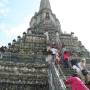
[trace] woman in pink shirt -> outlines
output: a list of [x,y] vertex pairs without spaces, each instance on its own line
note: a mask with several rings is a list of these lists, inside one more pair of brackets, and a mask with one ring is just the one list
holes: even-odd
[[71,86],[72,90],[89,90],[84,83],[78,76],[77,74],[74,74],[68,78],[67,79],[65,82],[66,84]]
[[64,58],[63,63],[64,61],[64,68],[69,68],[69,62],[70,56],[71,56],[69,51],[65,51],[63,56]]

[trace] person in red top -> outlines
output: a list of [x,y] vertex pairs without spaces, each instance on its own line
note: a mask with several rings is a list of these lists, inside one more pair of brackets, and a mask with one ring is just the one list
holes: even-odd
[[66,84],[71,86],[71,90],[89,90],[84,83],[78,76],[77,74],[73,74],[72,76],[69,76],[65,82]]
[[64,58],[63,63],[64,61],[64,68],[69,68],[69,65],[70,53],[69,51],[65,51],[63,56]]
[[70,56],[70,52],[69,51],[65,51],[64,54],[64,60],[68,60]]

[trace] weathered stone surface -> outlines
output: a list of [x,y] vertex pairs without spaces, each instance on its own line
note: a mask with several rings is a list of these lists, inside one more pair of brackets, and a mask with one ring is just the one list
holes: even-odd
[[[45,90],[45,88],[48,90],[48,77],[47,72],[48,74],[47,67],[49,67],[45,64],[34,64],[26,63],[28,64],[23,63],[19,63],[11,62],[0,61],[0,85],[3,85],[2,88],[5,88],[6,86],[7,90],[15,90],[13,89],[18,90],[14,88],[16,87],[17,88],[26,88],[23,86],[28,86],[28,89],[17,89],[20,90],[27,90],[31,88],[34,88],[32,89],[30,90],[36,90],[35,88],[41,88],[41,90]],[[9,89],[10,88],[12,89]]]
[[[63,33],[61,29],[60,23],[55,14],[52,12],[49,0],[41,0],[40,9],[31,19],[30,23],[30,27],[27,30],[27,32],[24,32],[22,37],[18,36],[17,39],[12,41],[12,45],[11,43],[8,44],[8,48],[4,54],[3,52],[3,58],[0,59],[0,90],[49,90],[48,79],[48,66],[45,60],[46,56],[46,49],[47,45],[52,45],[50,44],[55,43],[61,51],[62,47],[60,46],[64,45],[67,51],[68,49],[73,55],[73,57],[77,56],[81,58],[82,57],[84,57],[88,59],[88,63],[89,62],[90,54],[88,51],[82,44],[78,39],[78,38],[73,35],[73,32],[70,33],[72,34]],[[64,69],[61,69],[65,72],[67,72],[63,70]]]

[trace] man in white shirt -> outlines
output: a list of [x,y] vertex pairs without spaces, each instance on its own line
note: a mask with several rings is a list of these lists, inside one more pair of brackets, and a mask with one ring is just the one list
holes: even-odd
[[86,60],[84,58],[78,63],[78,66],[82,72],[83,69],[86,69]]
[[52,49],[51,47],[52,57],[52,62],[56,61],[55,60],[55,58],[57,51],[57,49],[53,47]]
[[78,67],[79,67],[84,77],[85,77],[85,81],[89,80],[88,79],[88,71],[86,67],[86,62],[85,58],[82,58],[80,62],[78,63]]

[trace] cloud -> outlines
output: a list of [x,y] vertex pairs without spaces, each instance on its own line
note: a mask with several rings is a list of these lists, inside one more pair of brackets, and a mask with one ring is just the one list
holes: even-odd
[[[90,12],[89,14],[90,8],[90,0],[57,0],[53,1],[55,0],[50,0],[51,4],[52,10],[56,15],[59,20],[61,24],[62,31],[65,31],[69,33],[71,32],[75,32],[75,36],[78,36],[79,40],[82,41],[82,42],[85,46],[87,48],[90,50],[90,43],[88,37],[89,39],[90,23]],[[30,16],[28,16],[24,18],[25,19],[21,21],[24,23],[21,23],[13,27],[9,27],[6,25],[2,23],[0,26],[0,33],[1,31],[4,32],[8,39],[10,41],[17,37],[19,35],[23,36],[22,35],[22,33],[27,30],[27,29],[29,26]],[[9,7],[8,6],[9,0],[0,0],[0,13],[1,13],[0,15],[3,16],[5,15],[6,16],[9,11]]]
[[2,46],[6,46],[4,42],[0,41],[0,48]]
[[75,37],[76,35],[81,42],[82,40],[82,44],[90,51],[90,43],[89,39],[90,27],[90,11],[89,13],[90,9],[90,0],[57,0],[53,1],[55,0],[50,0],[51,4],[52,10],[56,15],[59,20],[61,24],[61,28],[63,32],[64,31],[69,32],[67,33],[73,32],[75,33]]
[[11,43],[13,39],[17,39],[17,36],[20,36],[18,35],[22,36],[23,32],[26,32],[28,30],[26,29],[30,27],[29,26],[30,18],[32,17],[28,16],[24,16],[26,17],[21,21],[24,22],[17,25],[12,27],[13,26],[8,26],[8,24],[6,23],[1,22],[0,25],[0,46],[4,45],[8,46],[7,45],[10,41]]
[[5,24],[4,23],[0,23],[0,31],[1,33],[4,29],[5,31]]
[[0,8],[3,7],[4,7],[4,3],[0,2]]
[[9,2],[9,0],[1,0],[3,3],[8,4]]
[[15,27],[10,28],[12,29],[6,31],[6,33],[9,39],[13,40],[15,38],[19,35],[22,36],[22,33],[27,30],[28,27],[26,26],[28,25],[22,24],[19,25]]
[[26,32],[28,30],[26,29],[30,27],[29,26],[30,16],[26,16],[22,22],[24,22],[14,27],[12,27],[6,30],[4,30],[4,33],[7,35],[8,41],[12,42],[13,39],[17,39],[17,36],[20,36],[18,35],[22,36],[23,32]]
[[9,11],[9,6],[8,8],[9,1],[7,0],[0,0],[0,16],[6,16],[7,15]]

